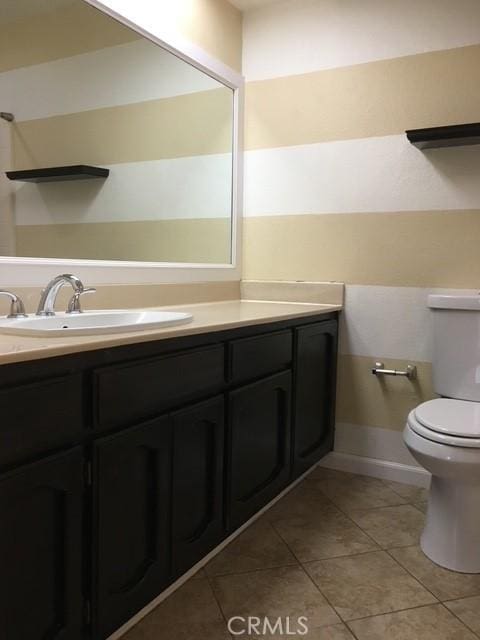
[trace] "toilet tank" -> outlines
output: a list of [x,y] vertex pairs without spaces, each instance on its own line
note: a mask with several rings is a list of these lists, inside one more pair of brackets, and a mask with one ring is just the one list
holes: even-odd
[[428,305],[432,312],[433,326],[433,386],[436,393],[442,396],[475,401],[480,401],[480,295],[471,296],[447,295],[428,295]]

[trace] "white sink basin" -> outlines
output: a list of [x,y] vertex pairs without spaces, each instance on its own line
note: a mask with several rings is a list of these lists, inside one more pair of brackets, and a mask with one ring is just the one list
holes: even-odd
[[30,336],[35,337],[51,337],[75,335],[92,335],[118,333],[158,329],[174,325],[184,324],[192,321],[193,317],[190,313],[149,310],[113,310],[109,311],[88,311],[78,314],[57,313],[53,316],[29,316],[25,318],[0,318],[0,333]]

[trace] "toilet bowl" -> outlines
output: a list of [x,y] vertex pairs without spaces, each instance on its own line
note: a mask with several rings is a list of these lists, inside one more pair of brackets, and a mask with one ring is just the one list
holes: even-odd
[[417,462],[432,474],[425,527],[421,537],[421,547],[425,554],[436,563],[451,570],[468,573],[480,573],[480,295],[432,294],[428,296],[428,306],[431,311],[433,334],[432,366],[433,388],[439,398],[422,403],[409,414],[403,436],[405,444]]
[[420,542],[423,552],[438,565],[456,571],[468,573],[480,573],[480,402],[440,398],[421,404],[409,414],[403,436],[405,444],[417,462],[432,474],[425,527]]

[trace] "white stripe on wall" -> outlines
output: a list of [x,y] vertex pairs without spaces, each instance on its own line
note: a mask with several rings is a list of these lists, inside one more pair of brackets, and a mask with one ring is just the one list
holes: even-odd
[[479,290],[463,289],[453,289],[373,286],[363,285],[346,285],[345,290],[345,307],[340,319],[341,326],[339,350],[342,354],[359,356],[404,359],[427,362],[432,362],[432,336],[431,313],[427,306],[427,298],[430,293],[440,293],[470,295],[477,295]]
[[388,136],[248,151],[245,157],[245,216],[256,216],[329,213],[376,212],[464,209],[480,209],[480,156],[476,147],[463,147],[431,150],[427,153],[422,153],[408,142],[405,135]]
[[430,290],[422,288],[348,285],[345,290],[345,309],[341,316],[341,325],[339,351],[343,354],[380,358],[412,359],[410,360],[431,362],[431,336],[430,315],[427,305],[427,297]]
[[388,0],[381,2],[377,0],[341,0],[286,0],[249,11],[244,15],[243,50],[243,70],[248,81],[305,73],[320,70],[480,43],[480,3],[476,0]]
[[117,106],[219,88],[221,84],[154,44],[142,39],[128,43],[37,65],[20,68],[0,74],[0,94],[2,98],[2,110],[14,113],[17,121],[35,119],[107,107]]
[[145,162],[115,164],[110,166],[110,175],[105,181],[99,180],[35,184],[31,183],[14,183],[16,225],[52,224],[169,219],[207,218],[229,218],[231,211],[231,181],[232,161],[231,154],[215,154]]

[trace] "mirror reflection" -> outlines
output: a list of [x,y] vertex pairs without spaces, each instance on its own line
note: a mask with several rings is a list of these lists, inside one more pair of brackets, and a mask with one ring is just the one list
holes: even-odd
[[0,0],[0,141],[0,256],[196,263],[231,263],[231,238],[233,95],[234,91],[80,0]]

